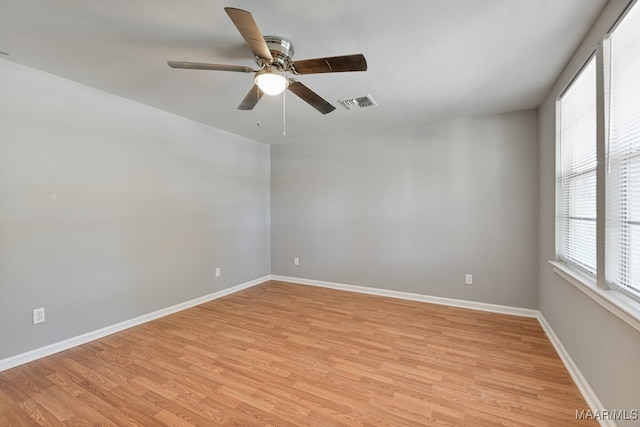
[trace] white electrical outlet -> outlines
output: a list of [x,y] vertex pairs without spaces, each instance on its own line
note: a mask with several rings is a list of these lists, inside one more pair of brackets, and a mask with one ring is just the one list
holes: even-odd
[[465,274],[465,284],[468,285],[472,285],[473,283],[473,278],[472,274]]
[[299,259],[298,257],[294,257],[293,260],[294,265],[297,266],[299,265]]
[[33,325],[45,322],[45,309],[43,306],[42,308],[38,308],[33,310]]
[[221,275],[221,269],[220,267],[216,267],[215,270],[215,277],[220,277]]

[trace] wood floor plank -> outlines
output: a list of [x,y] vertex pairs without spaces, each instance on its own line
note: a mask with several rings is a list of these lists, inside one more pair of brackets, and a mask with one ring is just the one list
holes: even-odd
[[575,420],[576,410],[589,409],[538,322],[533,319],[272,281],[0,373],[0,425],[14,426],[109,425],[120,426],[436,426],[487,426],[540,427],[597,426],[596,421]]

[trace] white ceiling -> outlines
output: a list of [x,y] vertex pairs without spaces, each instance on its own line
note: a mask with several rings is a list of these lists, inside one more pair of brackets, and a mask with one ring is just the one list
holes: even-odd
[[[0,45],[1,57],[186,117],[256,140],[272,144],[303,139],[308,133],[327,137],[369,129],[396,127],[450,117],[535,108],[540,105],[561,70],[607,1],[603,0],[404,0],[400,1],[330,0],[307,2],[288,0],[261,1],[237,0],[0,0]],[[295,60],[363,52],[369,65],[366,72],[299,76],[299,80],[337,107],[335,111],[324,116],[290,93],[286,97],[286,136],[282,136],[283,124],[282,96],[262,98],[258,108],[248,112],[235,109],[253,84],[251,74],[195,70],[177,70],[167,67],[166,60],[205,62],[254,66],[252,54],[223,9],[226,5],[251,11],[264,35],[285,36],[294,43]],[[363,96],[371,94],[379,106],[350,112],[336,102],[340,99]]]

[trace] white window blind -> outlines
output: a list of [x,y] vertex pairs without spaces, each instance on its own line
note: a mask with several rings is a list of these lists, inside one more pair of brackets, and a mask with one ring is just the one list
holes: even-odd
[[596,64],[594,56],[586,65],[559,99],[561,159],[558,194],[559,201],[558,246],[559,258],[563,261],[576,265],[594,275],[596,271],[596,169],[597,163],[596,152],[597,148],[596,141],[597,136],[596,119]]
[[635,5],[612,32],[609,38],[610,46],[609,98],[607,171],[606,180],[606,279],[609,284],[640,295],[640,7]]

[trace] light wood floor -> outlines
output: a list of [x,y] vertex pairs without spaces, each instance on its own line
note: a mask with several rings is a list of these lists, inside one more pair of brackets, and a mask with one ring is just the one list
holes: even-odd
[[514,426],[577,426],[598,425],[592,421],[575,421],[576,410],[589,408],[536,320],[272,281],[107,337],[0,373],[0,426],[82,426],[86,425],[129,426],[266,426]]

